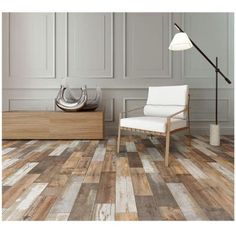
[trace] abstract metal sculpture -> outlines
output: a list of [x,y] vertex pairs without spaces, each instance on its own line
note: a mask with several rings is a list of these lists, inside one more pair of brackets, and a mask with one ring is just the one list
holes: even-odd
[[65,79],[62,82],[60,89],[57,96],[55,100],[57,106],[61,109],[65,111],[82,111],[80,110],[86,111],[93,110],[97,109],[101,100],[101,89],[97,86],[96,93],[96,97],[92,99],[88,99],[87,90],[85,85],[81,89],[80,87],[81,92],[81,96],[79,98],[75,98],[70,89]]

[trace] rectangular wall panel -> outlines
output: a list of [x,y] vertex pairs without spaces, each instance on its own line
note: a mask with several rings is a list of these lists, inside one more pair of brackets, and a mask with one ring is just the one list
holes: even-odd
[[9,16],[9,76],[18,79],[18,77],[28,77],[32,78],[55,77],[55,14],[51,13],[10,13]]
[[55,103],[53,99],[10,99],[9,102],[9,111],[53,111],[55,108]]
[[171,39],[172,25],[171,13],[128,13],[124,15],[124,40],[123,44],[124,50],[124,77],[131,78],[171,78],[171,55],[168,46]]
[[[143,107],[145,106],[147,99],[139,97],[131,97],[127,98],[123,98],[123,112],[125,112],[125,117],[132,117],[139,116],[143,116]],[[135,108],[140,108],[140,109],[133,111],[130,110],[137,109]],[[132,112],[127,112],[130,111],[131,111]]]
[[104,121],[107,122],[113,122],[114,120],[114,109],[115,99],[113,98],[108,98],[110,99],[105,99],[102,104],[103,105],[105,110]]
[[68,13],[67,22],[68,39],[67,44],[67,51],[68,58],[67,67],[68,65],[67,72],[69,77],[89,77],[100,78],[113,77],[113,13]]
[[[229,21],[227,13],[213,13],[209,14],[205,13],[184,13],[183,16],[183,20],[184,30],[189,36],[211,60],[215,63],[215,58],[218,57],[219,66],[222,72],[227,76],[229,71]],[[191,79],[208,78],[215,78],[215,73],[214,69],[198,51],[194,48],[191,49],[186,51],[185,50],[184,55],[183,72],[184,78]]]
[[[203,98],[205,99],[192,99],[190,102],[190,109],[191,121],[195,121],[199,122],[204,121],[202,122],[209,121],[214,121],[215,119],[215,100],[213,99],[207,99]],[[218,102],[218,117],[219,121],[229,121],[229,99],[219,99]]]

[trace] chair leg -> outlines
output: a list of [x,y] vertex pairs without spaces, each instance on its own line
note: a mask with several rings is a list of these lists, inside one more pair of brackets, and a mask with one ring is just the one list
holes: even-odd
[[118,129],[118,133],[117,142],[117,153],[119,153],[120,145],[120,140],[121,130],[119,125]]
[[166,136],[166,140],[165,155],[165,166],[168,167],[169,163],[169,153],[170,139],[170,134],[171,133],[167,132]]

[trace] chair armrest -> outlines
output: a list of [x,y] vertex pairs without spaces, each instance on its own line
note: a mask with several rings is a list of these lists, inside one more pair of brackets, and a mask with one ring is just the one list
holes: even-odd
[[175,113],[174,113],[167,117],[167,119],[173,118],[175,116],[183,112],[188,110],[188,107],[187,107],[183,109]]
[[144,108],[144,106],[140,107],[127,111],[121,112],[120,113],[120,118],[122,118],[123,114],[124,114],[134,111],[139,110]]

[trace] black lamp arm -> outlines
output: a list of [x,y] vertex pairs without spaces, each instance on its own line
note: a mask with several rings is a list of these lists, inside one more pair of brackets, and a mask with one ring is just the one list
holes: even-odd
[[[193,39],[189,38],[194,47],[199,51],[202,55],[215,69],[215,71],[217,71],[227,82],[227,83],[231,84],[231,82],[220,70],[206,55],[192,40]],[[174,22],[175,27],[181,32],[185,32],[175,23]]]

